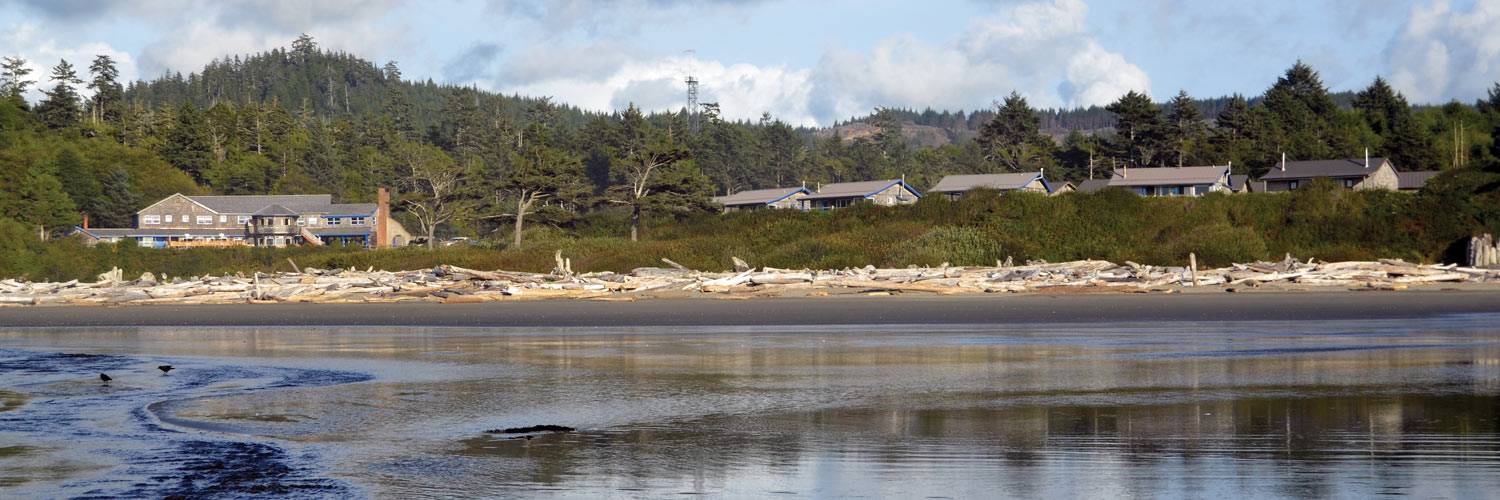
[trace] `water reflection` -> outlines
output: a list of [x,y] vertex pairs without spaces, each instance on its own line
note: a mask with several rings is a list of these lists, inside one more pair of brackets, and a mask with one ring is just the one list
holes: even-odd
[[[250,391],[202,390],[150,406],[175,427],[299,447],[329,473],[383,496],[465,496],[546,491],[561,497],[656,496],[679,493],[754,497],[780,493],[891,497],[1339,496],[1362,497],[1393,493],[1466,498],[1487,496],[1500,487],[1500,316],[1467,316],[1408,321],[1203,323],[776,329],[757,328],[508,330],[502,329],[141,329],[121,331],[0,331],[0,347],[177,358],[186,375],[203,366],[276,366],[369,374],[369,382]],[[514,440],[482,433],[486,429],[544,423],[571,425],[581,432]],[[1,388],[16,387],[21,374],[4,373]]]

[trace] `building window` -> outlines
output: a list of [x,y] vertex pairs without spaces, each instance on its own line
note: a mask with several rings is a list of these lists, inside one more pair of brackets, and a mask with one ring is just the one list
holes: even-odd
[[220,215],[219,218],[219,223],[224,224],[222,223],[227,223],[227,215]]
[[[143,215],[142,218],[142,224],[156,225],[161,223],[161,215]],[[170,223],[170,215],[168,220]]]
[[366,217],[350,217],[350,225],[354,225],[361,226],[366,225]]
[[1293,180],[1288,182],[1288,189],[1297,189],[1299,186],[1299,181]]
[[328,217],[324,219],[325,221],[326,225],[332,226],[336,226],[340,225],[340,219],[336,217]]
[[173,215],[168,214],[164,216],[164,219],[165,223],[169,223],[167,224],[173,223],[174,220]]
[[1343,180],[1343,184],[1345,188],[1354,188],[1357,183],[1357,179],[1352,178],[1348,178]]
[[154,246],[154,238],[146,237],[138,238],[138,246],[143,247],[150,248]]
[[196,217],[196,223],[200,225],[208,225],[213,223],[213,217],[209,215],[200,215]]
[[305,227],[308,223],[308,218],[298,217],[296,221],[296,225]]
[[238,224],[243,225],[249,222],[251,216],[243,215],[239,215],[236,219]]

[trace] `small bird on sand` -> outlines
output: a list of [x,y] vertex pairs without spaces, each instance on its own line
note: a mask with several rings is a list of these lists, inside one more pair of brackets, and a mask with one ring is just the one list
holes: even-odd
[[160,371],[162,371],[164,375],[174,369],[174,367],[170,365],[161,365],[157,367]]
[[108,384],[112,379],[111,377],[106,374],[102,373],[100,373],[99,377],[101,381],[105,384]]

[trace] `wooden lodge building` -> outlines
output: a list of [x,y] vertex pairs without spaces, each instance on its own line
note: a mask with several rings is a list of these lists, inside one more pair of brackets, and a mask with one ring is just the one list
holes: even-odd
[[389,215],[389,194],[383,189],[379,191],[377,203],[341,204],[333,202],[329,194],[311,195],[193,196],[175,194],[138,211],[133,228],[90,228],[86,223],[74,231],[92,242],[117,242],[131,240],[145,248],[249,246],[278,247],[304,244],[362,246],[368,248],[397,247],[409,244],[412,236]]

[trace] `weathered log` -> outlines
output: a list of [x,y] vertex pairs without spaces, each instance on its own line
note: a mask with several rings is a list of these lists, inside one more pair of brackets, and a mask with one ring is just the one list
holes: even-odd
[[786,284],[808,282],[813,281],[814,277],[811,273],[799,272],[765,272],[761,273],[750,274],[748,278],[750,282],[761,285],[776,284]]

